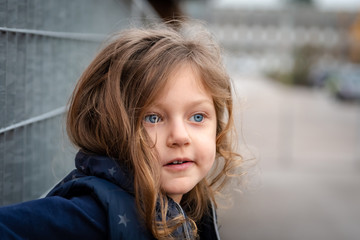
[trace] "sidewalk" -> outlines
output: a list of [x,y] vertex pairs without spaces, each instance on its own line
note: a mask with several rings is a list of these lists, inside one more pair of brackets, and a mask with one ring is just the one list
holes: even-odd
[[[315,90],[300,88],[289,88],[266,80],[238,78],[235,83],[237,93],[246,103],[242,103],[242,127],[246,142],[253,151],[258,160],[257,168],[250,172],[250,180],[256,183],[250,182],[251,189],[235,195],[233,208],[219,210],[220,233],[223,239],[260,240],[295,240],[299,239],[318,240],[359,239],[360,233],[360,105],[355,105],[339,103],[323,92]],[[236,118],[239,127],[240,115]]]

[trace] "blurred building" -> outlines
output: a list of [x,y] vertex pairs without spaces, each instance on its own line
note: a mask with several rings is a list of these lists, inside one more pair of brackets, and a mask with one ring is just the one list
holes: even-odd
[[[255,72],[259,71],[282,70],[291,68],[293,64],[293,55],[295,50],[305,47],[311,47],[317,54],[317,59],[319,64],[336,65],[352,60],[350,52],[354,52],[355,45],[354,41],[358,41],[356,32],[359,26],[355,24],[358,13],[354,12],[334,11],[324,11],[310,5],[290,5],[270,9],[262,8],[256,8],[250,9],[235,7],[228,7],[218,8],[213,1],[202,1],[201,4],[195,1],[185,1],[185,8],[196,18],[201,18],[207,21],[214,34],[222,44],[228,53],[228,61],[229,67],[236,71]],[[352,30],[354,36],[353,45],[350,46],[349,34]],[[354,27],[350,30],[350,26]]]

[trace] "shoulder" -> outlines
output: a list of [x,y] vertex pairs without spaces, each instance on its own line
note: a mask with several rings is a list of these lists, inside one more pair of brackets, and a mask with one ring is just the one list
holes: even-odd
[[107,237],[107,225],[105,213],[91,197],[87,196],[75,197],[71,199],[67,199],[55,196],[0,208],[0,238],[5,239],[9,238],[14,239],[76,239],[82,238],[103,239]]
[[[61,184],[54,189],[48,196],[61,196],[65,198],[72,198],[80,194],[90,197],[103,209],[106,219],[108,232],[110,239],[151,239],[150,235],[146,229],[145,225],[138,215],[134,196],[117,185],[104,179],[93,176],[84,176]],[[89,206],[89,210],[91,211],[91,206]]]
[[135,206],[135,199],[133,195],[125,191],[117,185],[105,179],[100,178],[95,176],[83,176],[85,177],[75,178],[69,181],[63,182],[57,185],[47,196],[49,197],[56,196],[60,196],[67,199],[71,199],[75,198],[79,196],[87,196],[92,198],[92,201],[96,201],[98,205],[102,206],[105,211],[115,206],[119,208],[127,208],[131,206]]

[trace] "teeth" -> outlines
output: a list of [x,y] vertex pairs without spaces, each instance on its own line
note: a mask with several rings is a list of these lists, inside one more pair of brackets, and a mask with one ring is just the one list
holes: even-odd
[[176,161],[172,162],[172,164],[182,164],[184,162],[182,161]]

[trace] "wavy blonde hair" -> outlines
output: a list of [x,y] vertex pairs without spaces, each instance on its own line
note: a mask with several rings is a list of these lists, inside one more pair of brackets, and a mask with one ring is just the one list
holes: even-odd
[[[190,192],[184,195],[181,204],[185,210],[192,224],[195,237],[197,232],[196,223],[208,211],[210,202],[215,202],[215,194],[223,188],[235,171],[241,162],[241,157],[233,151],[232,134],[234,130],[233,117],[233,104],[231,86],[231,82],[222,63],[220,49],[209,33],[197,23],[196,27],[184,24],[175,30],[164,25],[160,25],[145,29],[135,28],[126,30],[114,35],[94,59],[81,76],[70,100],[67,118],[67,132],[72,142],[82,150],[115,158],[131,170],[134,178],[135,197],[138,210],[154,237],[160,239],[171,238],[173,231],[186,220],[180,216],[171,221],[166,222],[167,199],[160,187],[160,170],[157,164],[157,154],[152,143],[143,126],[144,112],[146,108],[150,106],[164,87],[171,74],[176,68],[185,63],[189,64],[197,71],[205,87],[212,95],[217,116],[216,161],[215,166],[207,178],[198,183]],[[156,219],[156,203],[160,204],[161,221]]]

